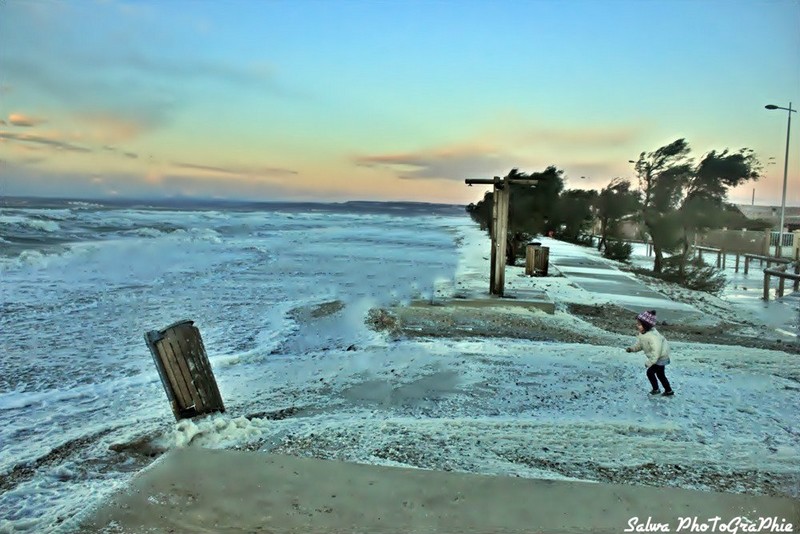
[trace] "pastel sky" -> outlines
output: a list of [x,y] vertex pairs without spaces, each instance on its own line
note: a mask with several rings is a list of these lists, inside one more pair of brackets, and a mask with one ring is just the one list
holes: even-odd
[[[631,158],[685,136],[697,157],[711,149],[752,147],[765,165],[764,178],[732,192],[731,201],[760,204],[780,205],[788,112],[765,110],[764,104],[800,107],[800,1],[796,0],[225,0],[122,1],[118,0],[0,0],[0,194],[102,198],[191,196],[259,200],[404,200],[462,203],[478,201],[486,188],[464,186],[464,179],[506,174],[513,166],[530,173],[554,164],[565,171],[568,187],[604,187],[614,176],[633,177]],[[786,205],[800,205],[800,118],[794,115]]]

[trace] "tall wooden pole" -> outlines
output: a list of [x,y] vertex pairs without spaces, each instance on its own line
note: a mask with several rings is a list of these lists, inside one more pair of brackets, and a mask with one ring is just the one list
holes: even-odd
[[497,250],[498,224],[499,198],[497,185],[496,182],[493,189],[492,204],[492,219],[490,233],[491,241],[490,264],[490,286],[489,291],[492,295],[496,294],[496,282],[497,260]]
[[506,253],[508,229],[508,221],[510,197],[510,183],[533,186],[539,181],[535,179],[513,179],[494,177],[494,180],[484,179],[465,179],[466,185],[480,184],[493,185],[492,206],[492,219],[490,227],[491,243],[490,274],[490,294],[499,296],[503,296],[504,292]]
[[496,256],[496,263],[494,281],[494,290],[493,294],[500,296],[504,296],[504,289],[508,225],[508,219],[510,188],[506,182],[495,187],[498,208],[497,231],[497,236],[495,240]]

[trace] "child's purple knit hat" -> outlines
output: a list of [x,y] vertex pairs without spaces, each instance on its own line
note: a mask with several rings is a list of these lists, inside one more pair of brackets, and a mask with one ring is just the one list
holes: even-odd
[[637,320],[638,320],[652,327],[655,326],[657,322],[656,317],[656,313],[653,309],[652,311],[646,311],[642,312],[637,316]]

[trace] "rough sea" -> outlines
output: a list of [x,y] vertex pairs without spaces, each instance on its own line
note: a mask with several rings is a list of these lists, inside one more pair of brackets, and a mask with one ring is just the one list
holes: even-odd
[[[555,294],[561,303],[553,315],[520,308],[464,310],[483,333],[499,321],[535,322],[569,334],[603,336],[600,344],[476,335],[448,335],[447,315],[457,307],[442,306],[441,335],[396,335],[369,327],[373,309],[435,298],[436,289],[447,284],[488,282],[489,239],[460,207],[423,204],[359,203],[331,204],[182,204],[178,207],[140,203],[0,199],[0,532],[72,533],[79,527],[81,518],[171,448],[188,446],[256,451],[370,464],[519,477],[595,481],[799,497],[800,420],[796,411],[800,360],[783,351],[675,341],[669,375],[677,395],[666,400],[649,395],[641,361],[624,352],[634,335],[611,334],[567,312],[565,303],[603,304],[563,275],[526,280],[520,266],[507,269],[508,284],[529,283]],[[184,319],[192,320],[200,331],[226,409],[225,413],[176,422],[143,335]],[[557,243],[579,256],[597,251]],[[192,475],[204,477],[201,464]]]
[[[0,511],[0,531],[69,531],[76,517],[150,461],[152,442],[175,431],[176,424],[143,334],[183,319],[191,319],[200,330],[230,418],[224,424],[247,426],[256,416],[297,404],[278,393],[285,377],[275,380],[273,364],[319,357],[367,345],[376,336],[363,322],[369,308],[429,296],[436,278],[451,278],[456,265],[456,228],[465,223],[464,207],[403,203],[284,204],[206,203],[176,207],[142,202],[109,202],[7,198],[0,203]],[[341,311],[331,315],[302,313],[328,304]],[[300,374],[315,372],[306,364],[293,369]]]

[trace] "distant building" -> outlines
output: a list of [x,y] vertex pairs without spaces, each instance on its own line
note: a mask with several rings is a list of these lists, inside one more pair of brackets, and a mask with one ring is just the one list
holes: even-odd
[[[753,220],[759,219],[771,222],[776,232],[780,223],[780,216],[781,210],[780,206],[763,206],[744,204],[736,204],[736,206],[746,218]],[[789,231],[800,230],[800,207],[792,207],[786,206],[784,212],[784,225]]]

